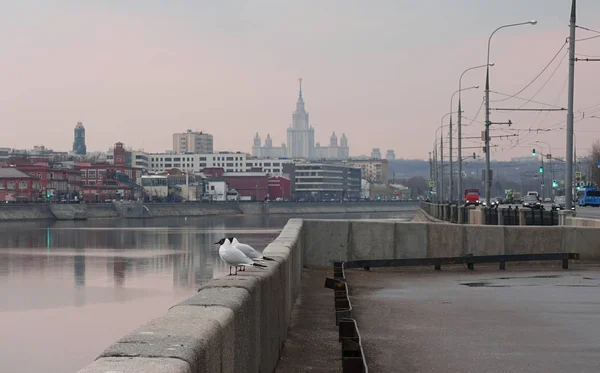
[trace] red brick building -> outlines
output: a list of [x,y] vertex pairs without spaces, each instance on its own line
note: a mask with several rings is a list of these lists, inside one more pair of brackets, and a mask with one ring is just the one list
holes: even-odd
[[118,142],[114,148],[114,164],[102,163],[78,163],[74,166],[78,171],[80,175],[84,200],[89,201],[102,201],[116,199],[136,199],[135,191],[138,188],[137,181],[142,176],[142,169],[126,166],[125,162],[126,152],[122,143]]
[[268,194],[270,200],[276,200],[280,199],[285,200],[291,200],[291,182],[290,178],[283,176],[274,176],[268,178]]
[[36,179],[37,181],[39,193],[45,196],[50,196],[51,199],[72,199],[80,194],[81,190],[81,177],[79,171],[73,169],[65,168],[59,163],[35,162],[22,158],[11,158],[8,163],[10,167],[18,170]]
[[266,172],[226,172],[221,168],[204,168],[203,173],[210,178],[218,178],[224,180],[228,185],[230,189],[232,188],[238,191],[241,199],[249,199],[253,201],[263,201],[267,198],[268,190],[268,177]]
[[0,202],[11,201],[35,201],[39,199],[42,188],[42,186],[39,179],[23,172],[13,167],[8,167],[6,168],[0,168]]

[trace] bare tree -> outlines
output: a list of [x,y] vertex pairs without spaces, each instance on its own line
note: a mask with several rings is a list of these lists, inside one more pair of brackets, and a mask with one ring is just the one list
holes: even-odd
[[588,180],[592,182],[596,185],[600,185],[600,168],[597,167],[598,163],[600,160],[600,140],[595,140],[592,146],[591,155],[590,174]]

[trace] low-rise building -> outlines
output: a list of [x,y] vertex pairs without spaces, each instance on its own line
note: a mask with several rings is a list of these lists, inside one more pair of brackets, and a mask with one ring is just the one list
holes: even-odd
[[268,175],[264,172],[227,172],[220,168],[204,168],[204,174],[209,180],[215,178],[220,179],[225,181],[230,189],[235,189],[239,194],[239,200],[265,201],[268,193]]
[[351,159],[344,163],[349,167],[357,168],[361,168],[362,178],[372,183],[379,184],[389,184],[389,178],[388,161],[385,159]]
[[0,168],[0,202],[11,201],[35,201],[44,197],[42,194],[42,186],[40,180],[17,169],[12,167],[7,167],[5,168]]
[[40,185],[41,194],[47,199],[54,200],[60,200],[64,199],[68,200],[79,199],[81,191],[81,178],[79,172],[72,168],[66,168],[62,163],[52,163],[44,161],[38,161],[34,162],[29,159],[22,157],[10,158],[8,164],[14,168],[37,179]]
[[270,200],[282,200],[287,201],[291,199],[291,182],[290,178],[285,176],[280,175],[278,176],[273,176],[268,178],[268,195]]
[[299,163],[295,164],[285,165],[284,172],[289,175],[292,181],[292,199],[299,201],[355,201],[360,199],[361,191],[361,170],[357,168],[353,168],[342,164],[328,163]]
[[227,201],[227,196],[228,190],[227,183],[222,179],[215,178],[211,179],[207,179],[206,183],[205,198],[210,201]]

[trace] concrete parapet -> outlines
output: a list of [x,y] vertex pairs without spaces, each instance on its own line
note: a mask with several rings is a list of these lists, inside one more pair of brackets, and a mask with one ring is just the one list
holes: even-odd
[[429,257],[459,256],[464,254],[463,248],[464,242],[465,225],[448,224],[432,224],[429,226],[427,240],[428,244],[427,255]]
[[298,219],[291,219],[279,236],[264,250],[264,254],[275,260],[263,262],[268,268],[250,268],[236,276],[228,276],[214,280],[203,286],[196,295],[172,307],[166,315],[149,322],[110,346],[94,363],[79,372],[86,373],[104,373],[108,371],[137,373],[146,372],[192,372],[197,373],[244,372],[253,373],[274,371],[286,338],[293,307],[300,291],[300,279],[303,266],[304,222]]
[[523,226],[527,225],[526,218],[526,213],[525,209],[520,209],[518,213],[519,219],[519,225]]
[[478,209],[469,209],[469,222],[467,223],[474,225],[480,225],[484,224],[485,221],[484,210],[480,208],[476,208]]
[[476,225],[467,225],[465,228],[466,236],[464,252],[469,254],[478,255],[501,255],[505,254],[505,232],[504,227],[498,226]]
[[384,259],[393,257],[395,244],[395,222],[384,222],[366,225],[361,221],[353,221],[350,223],[349,246],[348,260],[367,259]]

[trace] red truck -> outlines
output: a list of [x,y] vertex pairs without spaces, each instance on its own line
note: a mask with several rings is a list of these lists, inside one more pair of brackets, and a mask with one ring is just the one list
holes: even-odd
[[465,205],[476,205],[476,206],[480,204],[480,200],[479,189],[465,189],[464,195],[465,199]]

